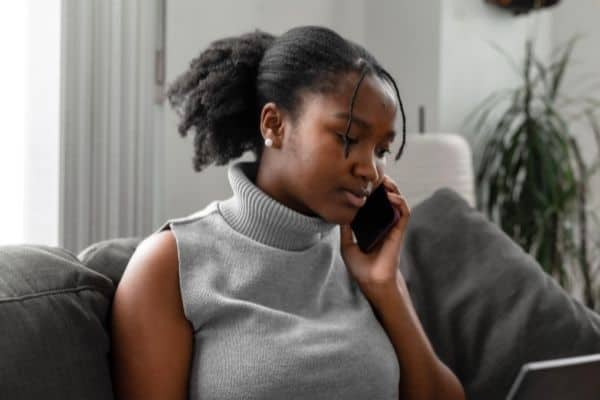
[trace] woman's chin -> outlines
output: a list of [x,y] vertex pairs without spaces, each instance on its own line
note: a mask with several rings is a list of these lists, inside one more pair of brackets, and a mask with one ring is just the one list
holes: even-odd
[[353,220],[358,210],[359,209],[345,208],[339,207],[331,212],[328,216],[324,218],[328,222],[337,224],[341,225],[350,224]]

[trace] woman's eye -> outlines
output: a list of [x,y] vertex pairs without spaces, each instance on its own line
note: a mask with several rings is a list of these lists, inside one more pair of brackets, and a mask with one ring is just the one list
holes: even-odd
[[386,153],[387,154],[392,152],[388,149],[383,149],[379,151],[377,155],[379,157],[377,158],[381,158],[385,157]]
[[347,138],[349,144],[354,144],[358,142],[358,140],[350,137],[351,136],[346,136],[346,135],[340,132],[336,132],[343,144]]
[[[349,146],[350,145],[355,144],[360,140],[352,138],[340,132],[336,132],[341,142],[344,143],[345,141],[345,137],[347,138]],[[387,149],[382,149],[377,152],[377,157],[380,158],[384,158],[386,154],[391,153],[390,149],[385,148]]]

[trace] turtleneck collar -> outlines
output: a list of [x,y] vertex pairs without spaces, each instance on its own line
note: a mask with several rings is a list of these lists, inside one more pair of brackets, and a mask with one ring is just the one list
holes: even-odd
[[237,231],[261,243],[286,250],[303,250],[319,242],[323,236],[327,235],[337,224],[328,222],[319,217],[311,217],[291,209],[268,195],[255,184],[258,170],[258,161],[238,161],[228,166],[228,178],[233,193],[232,197],[218,203],[219,210],[230,226]]

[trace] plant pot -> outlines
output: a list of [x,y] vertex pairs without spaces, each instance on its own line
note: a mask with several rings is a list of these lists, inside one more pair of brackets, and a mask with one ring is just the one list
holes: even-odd
[[485,0],[486,2],[511,11],[516,15],[526,13],[534,9],[539,8],[543,8],[553,6],[560,2],[560,0]]

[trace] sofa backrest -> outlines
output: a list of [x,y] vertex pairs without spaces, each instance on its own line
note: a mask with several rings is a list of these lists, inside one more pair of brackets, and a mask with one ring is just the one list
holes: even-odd
[[117,286],[128,262],[138,245],[144,239],[140,237],[124,237],[105,240],[94,243],[82,250],[77,257],[85,266],[110,278],[114,285]]
[[109,278],[85,266],[71,253],[60,248],[38,245],[0,246],[0,399],[72,399],[113,400],[109,359],[110,339],[107,327],[107,317],[115,286]]

